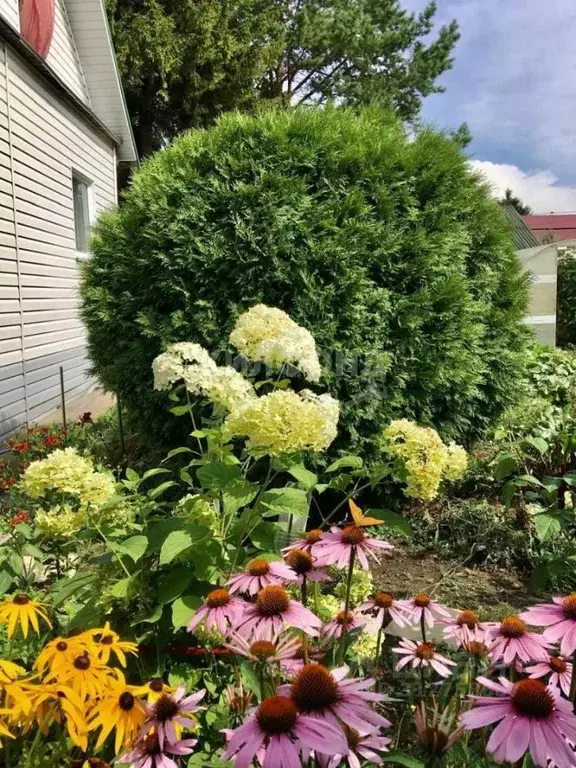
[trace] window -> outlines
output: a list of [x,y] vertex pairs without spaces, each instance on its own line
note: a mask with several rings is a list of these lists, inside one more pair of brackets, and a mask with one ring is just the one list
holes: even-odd
[[86,179],[78,174],[73,173],[72,181],[73,192],[76,252],[86,253],[89,249],[90,231],[91,218],[90,217],[90,189],[91,183]]

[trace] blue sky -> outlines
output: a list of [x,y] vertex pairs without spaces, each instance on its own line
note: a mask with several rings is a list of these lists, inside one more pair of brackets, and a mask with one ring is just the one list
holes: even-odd
[[[464,121],[468,123],[474,138],[470,150],[476,165],[486,173],[498,189],[510,186],[538,212],[576,210],[576,0],[437,0],[439,24],[456,18],[460,24],[462,37],[456,48],[454,67],[440,79],[447,93],[430,96],[425,101],[423,116],[443,127],[454,128]],[[403,0],[403,5],[410,10],[420,10],[427,0]]]

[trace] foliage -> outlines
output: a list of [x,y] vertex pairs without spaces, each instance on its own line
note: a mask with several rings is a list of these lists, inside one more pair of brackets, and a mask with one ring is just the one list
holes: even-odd
[[397,0],[375,3],[371,0],[302,0],[296,4],[287,0],[244,0],[228,3],[212,0],[194,1],[155,0],[143,4],[137,0],[108,0],[108,11],[130,114],[140,154],[146,155],[162,147],[184,129],[210,124],[220,113],[237,108],[252,108],[261,100],[285,104],[321,103],[327,100],[356,104],[377,101],[397,110],[403,119],[413,119],[418,114],[423,97],[444,90],[435,82],[452,64],[451,54],[459,35],[456,21],[440,29],[434,41],[427,40],[434,26],[435,4],[430,2],[417,16],[402,9]]
[[559,346],[564,347],[576,345],[576,322],[574,310],[576,299],[576,249],[572,247],[558,248],[557,296],[557,342]]
[[526,205],[521,201],[519,197],[515,196],[510,188],[507,188],[504,196],[501,201],[504,204],[512,206],[520,215],[528,215],[532,213],[530,206]]
[[228,335],[241,311],[263,301],[288,311],[295,320],[310,329],[320,347],[324,371],[323,383],[342,403],[341,436],[335,448],[359,451],[367,458],[378,451],[378,438],[384,425],[397,415],[435,426],[444,438],[469,439],[483,432],[516,397],[515,388],[524,355],[527,284],[519,269],[503,216],[452,141],[432,130],[423,130],[412,141],[395,118],[378,110],[327,109],[272,113],[257,117],[225,116],[214,129],[189,133],[153,158],[136,175],[120,211],[106,214],[96,227],[91,261],[87,262],[83,286],[84,315],[94,369],[105,387],[119,394],[134,423],[157,439],[175,423],[151,388],[151,361],[170,343],[191,339],[212,350],[214,358],[227,360]]

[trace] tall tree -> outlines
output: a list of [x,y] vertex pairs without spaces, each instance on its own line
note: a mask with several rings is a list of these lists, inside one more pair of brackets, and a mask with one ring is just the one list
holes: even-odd
[[456,21],[446,25],[431,37],[436,11],[435,2],[430,2],[420,14],[411,14],[402,8],[399,0],[107,0],[112,29],[130,112],[140,152],[145,155],[158,148],[185,128],[210,124],[219,113],[235,108],[252,109],[260,99],[286,105],[336,103],[361,104],[375,101],[395,109],[403,119],[412,120],[417,116],[424,96],[444,90],[437,83],[438,77],[452,66],[451,54],[459,35]]
[[523,203],[519,197],[515,196],[510,188],[507,188],[501,202],[505,204],[510,205],[515,208],[517,212],[521,215],[528,215],[532,213],[531,207]]

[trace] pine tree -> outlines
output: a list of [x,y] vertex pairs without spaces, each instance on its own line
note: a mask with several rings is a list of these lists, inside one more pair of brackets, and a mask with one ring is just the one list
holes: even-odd
[[528,215],[532,213],[531,207],[525,204],[521,201],[519,197],[515,196],[510,188],[507,188],[504,196],[501,201],[504,204],[510,205],[515,208],[517,212],[521,215]]

